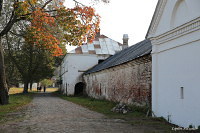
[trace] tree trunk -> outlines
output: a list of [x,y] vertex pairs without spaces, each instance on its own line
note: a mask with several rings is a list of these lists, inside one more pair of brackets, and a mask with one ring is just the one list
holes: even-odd
[[32,92],[32,84],[33,84],[31,80],[30,85],[30,89]]
[[6,82],[5,72],[4,63],[4,58],[3,47],[1,41],[1,35],[0,37],[0,104],[5,105],[3,104],[8,104],[8,98],[9,100],[8,95],[8,90]]
[[28,93],[28,89],[29,81],[27,79],[24,83],[24,89],[23,93]]

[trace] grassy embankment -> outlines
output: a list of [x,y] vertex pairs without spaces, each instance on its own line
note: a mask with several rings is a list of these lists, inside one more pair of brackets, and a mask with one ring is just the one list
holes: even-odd
[[165,132],[171,131],[173,125],[170,124],[161,118],[158,118],[146,117],[145,109],[131,106],[133,112],[125,114],[121,114],[112,112],[111,110],[116,104],[116,103],[104,100],[99,100],[87,97],[70,97],[62,95],[59,95],[61,98],[72,102],[80,105],[89,109],[103,114],[110,118],[117,119],[122,119],[131,124],[134,126],[140,127],[145,129],[149,131],[154,131],[155,129],[159,131],[167,131]]

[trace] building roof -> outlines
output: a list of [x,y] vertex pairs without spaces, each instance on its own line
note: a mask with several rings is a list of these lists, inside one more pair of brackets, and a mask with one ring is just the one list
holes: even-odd
[[155,18],[156,20],[156,15],[159,14],[159,9],[162,3],[162,0],[159,0],[157,3],[156,8],[152,17],[151,22],[149,26],[148,30],[145,37],[147,39],[150,32],[151,28],[153,28],[153,24],[155,20],[156,22]]
[[112,67],[128,62],[140,57],[151,53],[152,47],[150,40],[146,39],[146,40],[140,42],[119,52],[112,56],[106,59],[106,60],[99,64],[88,70],[85,74],[88,74],[103,70],[108,68]]
[[104,35],[99,35],[98,37],[97,35],[92,43],[84,44],[83,44],[75,49],[67,53],[74,54],[88,54],[105,55],[113,55],[117,52],[122,50],[122,44],[120,44],[120,43],[113,40]]

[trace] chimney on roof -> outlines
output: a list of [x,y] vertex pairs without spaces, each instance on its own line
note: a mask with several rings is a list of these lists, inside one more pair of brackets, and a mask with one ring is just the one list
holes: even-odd
[[[97,31],[94,39],[94,40],[99,38],[100,36],[100,27],[98,33]],[[88,39],[87,38],[87,43],[85,44],[89,44],[90,43]]]
[[129,39],[128,34],[124,34],[123,37],[123,41],[122,50],[128,47],[128,41]]
[[99,30],[96,34],[96,37],[100,37],[100,27]]

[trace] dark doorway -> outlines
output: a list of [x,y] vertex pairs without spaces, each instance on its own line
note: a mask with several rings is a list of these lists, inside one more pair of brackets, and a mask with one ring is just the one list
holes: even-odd
[[84,87],[85,87],[84,83],[80,82],[76,84],[75,87],[75,95],[83,95]]

